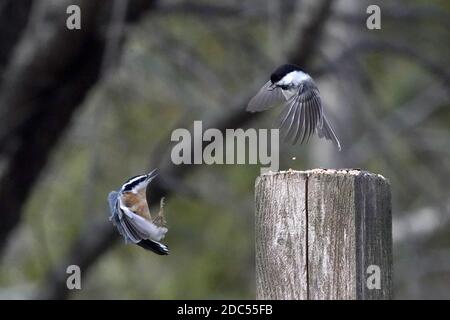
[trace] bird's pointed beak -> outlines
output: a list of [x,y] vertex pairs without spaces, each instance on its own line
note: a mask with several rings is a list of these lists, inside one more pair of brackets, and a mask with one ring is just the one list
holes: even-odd
[[271,91],[275,89],[276,89],[277,86],[275,84],[271,84],[269,87],[270,92]]

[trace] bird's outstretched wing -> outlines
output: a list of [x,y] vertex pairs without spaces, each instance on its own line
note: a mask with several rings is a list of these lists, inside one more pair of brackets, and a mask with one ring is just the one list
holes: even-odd
[[250,112],[258,112],[266,110],[272,107],[282,103],[286,101],[281,89],[277,87],[272,89],[271,86],[271,81],[269,80],[259,91],[249,102],[246,110]]
[[321,130],[323,125],[323,110],[318,88],[312,80],[306,80],[294,95],[292,95],[287,102],[279,118],[278,126],[285,141],[289,141],[295,144],[299,139],[301,143],[308,140],[313,133],[317,130]]
[[108,198],[111,214],[110,219],[119,232],[124,238],[126,243],[132,242],[133,243],[138,243],[144,240],[160,241],[164,237],[168,230],[166,227],[161,227],[157,226],[150,221],[136,214],[123,204],[120,197],[121,193],[113,191],[109,194]]
[[291,142],[293,144],[300,140],[300,143],[307,142],[316,131],[321,139],[323,137],[332,141],[341,151],[341,145],[334,131],[324,114],[319,91],[316,85],[312,79],[303,80],[301,87],[286,101],[282,88],[272,88],[271,81],[268,81],[250,101],[246,110],[250,112],[257,112],[266,110],[281,103],[285,102],[285,106],[280,116],[277,124],[285,141]]
[[142,240],[149,239],[159,241],[164,237],[168,229],[165,227],[158,227],[153,223],[142,217],[133,212],[121,202],[119,197],[119,210],[122,211],[122,219],[119,221],[126,233],[129,238],[135,243],[136,243]]

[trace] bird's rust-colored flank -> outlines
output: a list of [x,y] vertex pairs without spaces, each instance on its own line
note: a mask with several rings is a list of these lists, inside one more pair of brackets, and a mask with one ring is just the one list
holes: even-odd
[[141,194],[137,193],[137,194],[130,192],[125,192],[122,197],[122,200],[125,206],[127,206],[130,210],[134,212],[140,216],[150,221],[152,221],[151,215],[150,213],[145,195],[143,197]]
[[122,200],[125,206],[138,215],[144,218],[153,223],[159,227],[166,227],[167,223],[164,214],[164,198],[161,198],[160,209],[157,215],[153,218],[152,218],[146,198],[145,192],[132,193],[134,192],[124,192],[122,196]]

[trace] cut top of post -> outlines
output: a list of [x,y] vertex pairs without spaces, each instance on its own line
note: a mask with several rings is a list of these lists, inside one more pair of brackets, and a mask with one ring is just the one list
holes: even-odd
[[261,174],[258,178],[257,176],[256,185],[260,179],[267,176],[274,176],[294,174],[297,175],[313,175],[317,174],[322,175],[344,175],[361,176],[361,175],[365,176],[369,176],[373,178],[377,178],[389,183],[388,179],[380,174],[372,173],[371,172],[359,169],[332,169],[314,168],[316,169],[305,170],[301,171],[289,169],[289,170],[273,172],[274,171],[269,171]]

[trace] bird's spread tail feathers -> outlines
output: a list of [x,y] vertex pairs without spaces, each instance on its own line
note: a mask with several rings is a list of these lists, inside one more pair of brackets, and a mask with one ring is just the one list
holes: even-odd
[[341,146],[339,141],[332,127],[325,116],[324,114],[323,117],[323,124],[322,128],[318,128],[318,134],[320,138],[324,137],[328,140],[331,140],[337,147],[340,152],[341,150]]

